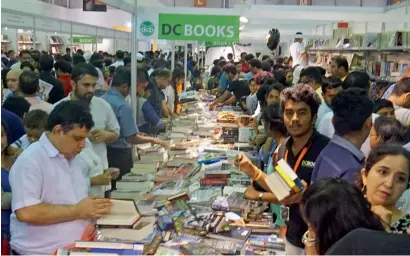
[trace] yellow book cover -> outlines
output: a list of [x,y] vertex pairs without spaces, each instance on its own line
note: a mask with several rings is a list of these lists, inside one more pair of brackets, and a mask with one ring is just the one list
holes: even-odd
[[287,175],[286,174],[278,164],[275,168],[278,173],[290,188],[296,193],[298,193],[300,190],[294,181]]

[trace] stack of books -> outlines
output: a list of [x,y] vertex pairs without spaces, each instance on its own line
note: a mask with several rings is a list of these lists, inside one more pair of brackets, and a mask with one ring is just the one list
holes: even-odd
[[149,148],[142,150],[138,150],[138,153],[140,157],[140,159],[139,163],[146,164],[151,164],[155,162],[166,162],[168,159],[168,154],[166,150],[162,147],[158,145],[156,145]]
[[299,178],[293,170],[287,163],[285,160],[282,159],[278,161],[277,166],[275,166],[275,171],[265,179],[266,184],[269,188],[275,195],[279,201],[289,196],[293,193],[297,193],[303,190],[304,186]]

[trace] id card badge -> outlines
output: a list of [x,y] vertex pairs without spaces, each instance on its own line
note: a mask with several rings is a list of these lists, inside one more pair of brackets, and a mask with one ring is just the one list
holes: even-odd
[[289,220],[289,213],[290,211],[289,207],[282,205],[281,204],[280,213],[281,217],[283,220],[288,222]]

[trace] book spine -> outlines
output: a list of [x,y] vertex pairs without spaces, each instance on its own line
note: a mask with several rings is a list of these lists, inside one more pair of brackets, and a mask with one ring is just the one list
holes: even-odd
[[201,185],[227,185],[227,179],[210,179],[204,178],[206,179],[201,179],[200,182]]

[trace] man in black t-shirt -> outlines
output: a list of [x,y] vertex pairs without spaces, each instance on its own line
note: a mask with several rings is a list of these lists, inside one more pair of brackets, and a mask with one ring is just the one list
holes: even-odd
[[[254,189],[257,191],[259,200],[282,205],[282,209],[289,212],[289,217],[286,222],[287,226],[286,241],[286,253],[289,255],[301,255],[305,254],[302,239],[303,234],[307,231],[307,226],[300,214],[299,205],[302,196],[307,187],[310,182],[316,159],[322,150],[329,142],[328,138],[316,132],[314,128],[320,103],[320,98],[309,85],[300,84],[284,90],[281,95],[281,108],[283,112],[284,122],[288,132],[291,136],[280,147],[277,152],[278,156],[276,160],[284,159],[293,169],[300,179],[302,179],[305,187],[303,191],[288,197],[279,202],[275,195],[270,191],[264,180],[267,176],[256,167],[242,154],[238,155],[237,164],[241,170],[254,179]],[[245,194],[251,192],[246,190]]]
[[224,93],[212,103],[210,105],[211,108],[216,105],[221,106],[227,105],[231,105],[239,101],[242,97],[250,95],[250,92],[247,79],[242,78],[238,78],[237,75],[236,66],[232,64],[229,64],[224,67],[224,73],[221,75],[225,75],[228,81],[228,86]]

